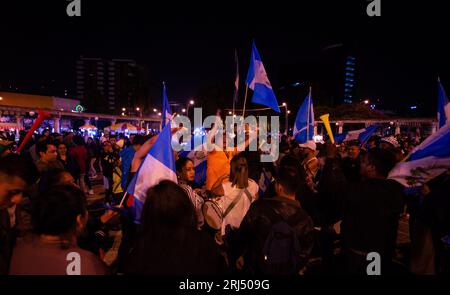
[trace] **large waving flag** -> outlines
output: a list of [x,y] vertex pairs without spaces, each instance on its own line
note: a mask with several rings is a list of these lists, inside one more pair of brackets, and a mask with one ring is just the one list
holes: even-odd
[[376,131],[378,130],[379,126],[377,125],[371,125],[367,127],[362,129],[345,132],[340,134],[335,135],[334,134],[335,142],[340,144],[341,143],[346,141],[359,140],[361,146],[365,144]]
[[269,80],[261,58],[254,42],[253,41],[251,59],[246,81],[247,86],[254,91],[252,102],[258,104],[264,105],[269,107],[279,113],[280,111],[277,100],[276,98]]
[[450,122],[450,106],[448,98],[443,87],[439,78],[438,79],[438,118],[439,128],[443,127],[446,123]]
[[431,179],[447,171],[450,167],[450,123],[448,123],[438,131],[427,138],[423,143],[416,147],[408,157],[407,161],[398,163],[389,174],[388,178],[393,179],[406,186],[419,186]]
[[170,106],[166,92],[166,89],[165,82],[163,82],[163,101],[162,120],[162,129],[164,128],[167,123],[168,123],[172,116],[172,113],[170,109]]
[[294,127],[293,135],[298,143],[303,144],[313,139],[314,133],[314,117],[313,104],[311,96],[311,88],[308,95],[303,102],[298,111]]
[[[207,164],[206,157],[207,153],[205,140],[207,138],[203,135],[198,135],[194,134],[191,138],[190,146],[190,150],[183,150],[179,152],[178,156],[191,159],[194,163],[195,175],[195,181],[197,185],[202,186],[205,184],[206,178]],[[194,140],[197,138],[199,140]],[[196,144],[197,141],[197,146]]]
[[153,146],[152,146],[137,172],[128,186],[127,193],[133,196],[133,203],[132,210],[135,223],[139,223],[142,209],[144,202],[145,202],[147,190],[151,187],[157,184],[162,180],[169,180],[177,182],[175,163],[171,142],[172,137],[170,124],[166,124],[166,125],[159,135]]

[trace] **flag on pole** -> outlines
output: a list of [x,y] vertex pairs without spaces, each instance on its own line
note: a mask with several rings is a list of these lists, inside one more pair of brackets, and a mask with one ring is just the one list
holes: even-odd
[[308,141],[313,140],[314,132],[314,117],[313,104],[311,96],[311,88],[308,95],[303,102],[298,111],[295,122],[294,128],[293,135],[298,143],[303,144]]
[[377,125],[371,125],[367,127],[362,129],[350,131],[335,135],[334,138],[335,138],[335,142],[339,144],[346,141],[359,140],[362,147],[365,144],[373,134],[378,130],[379,126]]
[[154,144],[149,151],[134,177],[131,181],[127,189],[127,193],[133,196],[133,200],[132,213],[135,223],[139,223],[142,209],[145,202],[147,190],[151,187],[157,184],[162,180],[169,180],[177,182],[175,163],[171,141],[172,136],[170,124],[166,124]]
[[388,178],[393,179],[406,186],[418,187],[422,185],[429,180],[447,171],[450,167],[450,124],[448,123],[435,133],[430,136],[423,142],[413,150],[406,161],[398,163],[389,174]]
[[235,76],[234,91],[234,102],[236,102],[238,101],[238,97],[239,81],[239,66],[238,59],[237,50],[235,50],[235,54],[236,72]]
[[172,113],[170,109],[170,106],[166,92],[166,89],[165,82],[163,82],[163,101],[162,120],[162,129],[164,128],[167,123],[168,123],[172,116]]
[[447,123],[450,121],[450,106],[449,101],[442,84],[441,83],[440,79],[438,77],[438,118],[439,128],[441,128]]
[[261,58],[257,49],[254,41],[253,40],[251,59],[246,81],[247,86],[254,91],[252,99],[253,103],[259,104],[267,106],[280,113],[278,103],[269,80]]

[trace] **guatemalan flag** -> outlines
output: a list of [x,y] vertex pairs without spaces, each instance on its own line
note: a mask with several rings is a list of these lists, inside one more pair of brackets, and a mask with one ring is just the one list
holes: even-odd
[[135,222],[139,224],[142,208],[146,198],[146,193],[149,188],[157,184],[162,180],[170,180],[174,182],[177,182],[175,163],[171,142],[172,137],[170,124],[166,124],[166,125],[159,135],[153,146],[152,146],[137,172],[128,186],[127,193],[133,196],[132,214]]
[[334,134],[335,142],[339,144],[346,141],[359,140],[361,146],[365,144],[376,131],[378,130],[379,126],[377,125],[371,125],[367,127],[362,129],[345,132],[340,134],[335,135]]
[[269,80],[261,58],[254,42],[253,41],[252,47],[252,51],[250,63],[246,81],[247,86],[254,91],[252,99],[253,103],[259,104],[267,106],[280,113],[278,103]]
[[191,138],[189,148],[185,148],[186,150],[180,151],[178,155],[181,157],[188,158],[192,160],[194,164],[195,174],[195,181],[197,185],[202,186],[205,184],[206,179],[207,163],[206,158],[207,152],[205,139],[207,138],[203,135],[198,135],[194,134]]
[[163,82],[163,105],[162,116],[162,120],[161,124],[162,124],[161,128],[163,129],[167,123],[168,123],[172,116],[172,113],[170,109],[170,106],[167,95],[166,90],[165,82]]
[[293,135],[298,143],[303,144],[308,141],[313,140],[314,132],[314,118],[313,103],[311,97],[311,88],[310,92],[303,102],[298,111],[295,122],[294,128]]
[[450,106],[448,98],[442,85],[439,78],[438,79],[438,118],[439,128],[442,128],[446,123],[450,122]]
[[447,123],[446,125],[430,136],[421,144],[414,149],[408,157],[406,161],[398,163],[389,174],[388,178],[393,179],[406,186],[411,187],[417,187],[423,185],[424,183],[445,172],[450,168],[450,123]]

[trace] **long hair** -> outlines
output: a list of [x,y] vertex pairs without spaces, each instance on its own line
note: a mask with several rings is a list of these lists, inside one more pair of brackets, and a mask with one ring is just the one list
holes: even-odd
[[249,187],[248,186],[248,166],[247,161],[243,154],[241,153],[232,158],[232,159],[230,163],[230,181],[232,182],[232,186],[236,186],[236,187],[241,189]]
[[163,180],[158,184],[150,188],[147,193],[147,197],[142,210],[141,225],[142,234],[147,235],[153,235],[159,233],[161,233],[166,230],[174,234],[183,230],[196,228],[196,214],[192,203],[184,190],[174,182],[167,180]]

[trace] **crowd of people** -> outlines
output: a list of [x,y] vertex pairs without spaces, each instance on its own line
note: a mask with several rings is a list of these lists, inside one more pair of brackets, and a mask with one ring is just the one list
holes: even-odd
[[[14,146],[21,145],[9,134],[2,134],[0,142],[0,274],[68,274],[68,253],[78,253],[81,260],[80,274],[171,274],[184,275],[207,274],[255,274],[282,275],[305,274],[366,274],[368,253],[376,252],[381,256],[381,274],[413,273],[418,274],[449,273],[448,237],[450,233],[450,207],[448,195],[450,188],[450,170],[418,189],[411,191],[387,177],[392,168],[407,155],[418,141],[409,138],[372,136],[367,143],[352,141],[341,144],[307,142],[299,145],[292,137],[281,136],[279,157],[274,163],[260,163],[260,151],[226,151],[219,143],[206,155],[207,167],[205,183],[196,183],[194,160],[175,155],[178,182],[163,180],[148,190],[142,210],[140,224],[136,224],[126,210],[133,205],[126,190],[158,135],[112,135],[95,138],[71,132],[59,134],[46,130],[29,141],[20,154],[14,152]],[[401,218],[408,218],[410,243],[406,264],[398,257],[397,232]],[[112,243],[108,233],[113,230],[121,230],[121,240],[116,259],[110,265],[104,264],[105,253],[111,249]],[[104,188],[99,191],[97,183],[102,183]]]

